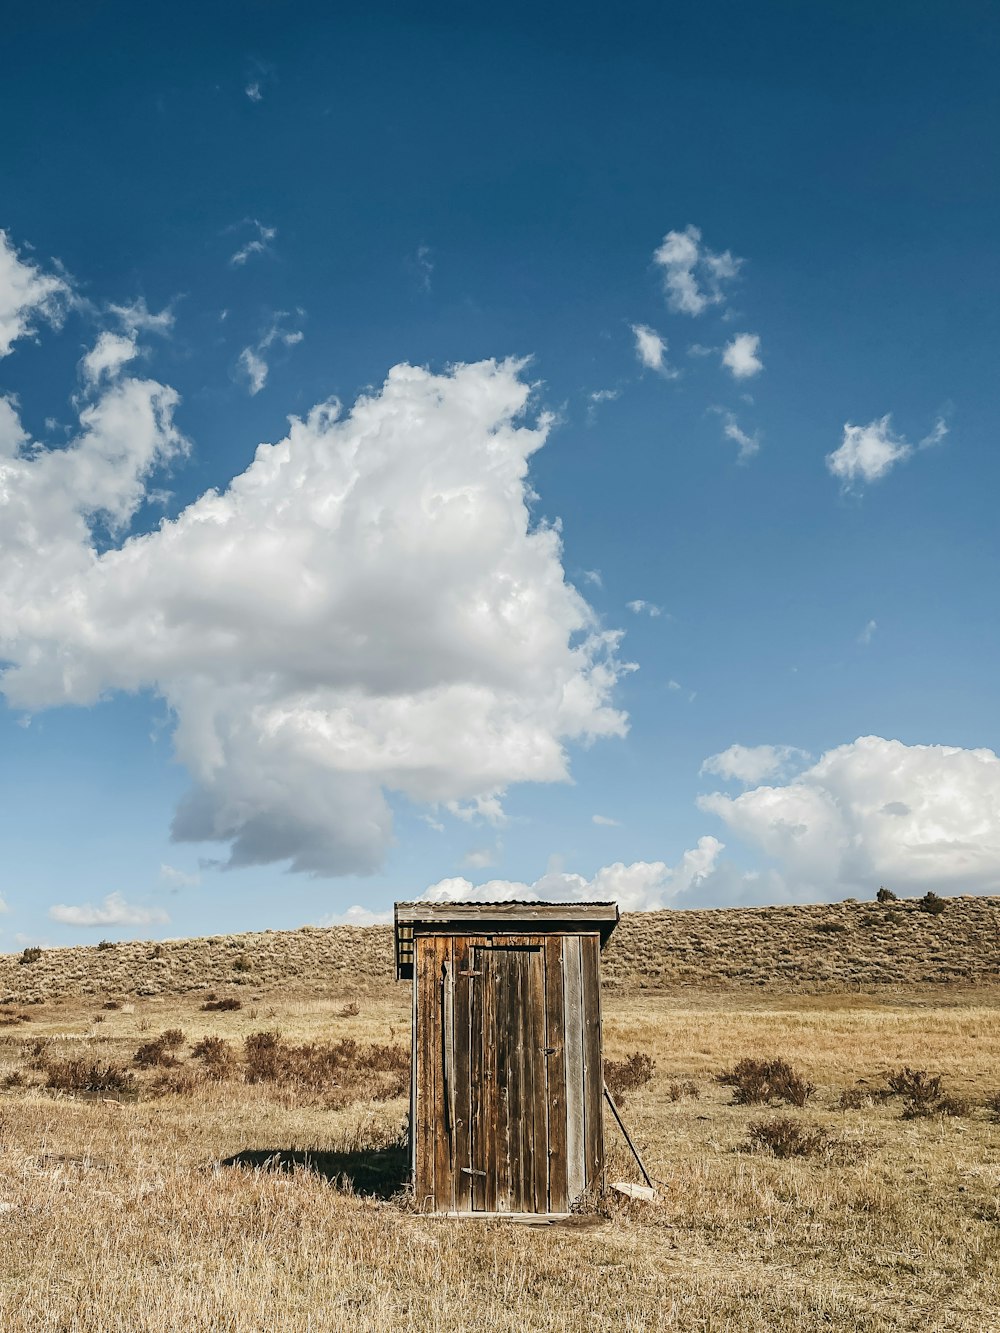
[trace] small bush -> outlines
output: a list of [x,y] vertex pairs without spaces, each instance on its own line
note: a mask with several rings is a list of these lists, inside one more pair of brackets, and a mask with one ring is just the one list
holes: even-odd
[[858,1110],[873,1106],[874,1098],[871,1092],[859,1087],[843,1090],[838,1100],[838,1107],[842,1110]]
[[136,1081],[134,1075],[120,1065],[90,1061],[81,1058],[49,1063],[46,1068],[46,1083],[50,1089],[71,1093],[107,1093],[130,1094],[136,1091]]
[[23,966],[32,964],[40,960],[42,956],[42,948],[35,946],[31,946],[24,949],[19,959],[19,964]]
[[915,1070],[905,1065],[901,1070],[889,1073],[886,1080],[887,1091],[893,1095],[898,1095],[918,1103],[929,1103],[939,1098],[942,1094],[942,1080],[940,1075],[931,1075],[925,1070]]
[[641,1052],[635,1052],[622,1061],[605,1060],[604,1075],[605,1083],[616,1102],[622,1102],[629,1094],[650,1081],[656,1065],[650,1056]]
[[360,1009],[357,1003],[351,1002],[344,1006],[337,1014],[337,1018],[348,1018],[357,1017],[360,1013]]
[[942,914],[946,909],[948,901],[929,890],[922,898],[918,900],[918,906],[921,911],[936,916]]
[[249,972],[252,968],[252,961],[246,953],[242,953],[233,961],[233,969],[238,972],[242,973]]
[[349,1037],[330,1043],[286,1044],[278,1031],[253,1033],[244,1040],[244,1078],[248,1083],[269,1082],[321,1092],[335,1093],[339,1101],[365,1099],[380,1101],[402,1096],[408,1088],[410,1067],[409,1050],[401,1045],[372,1045],[364,1047]]
[[203,1011],[214,1011],[223,1012],[236,1011],[242,1009],[242,1001],[233,997],[216,998],[212,996],[203,1003],[201,1007]]
[[236,1054],[228,1041],[216,1036],[206,1036],[192,1047],[192,1057],[203,1062],[204,1070],[208,1077],[217,1080],[221,1080],[234,1076],[238,1062]]
[[114,1011],[122,1009],[122,1002],[117,1000],[109,999],[102,1006],[104,1010],[110,1011]]
[[780,1058],[768,1061],[752,1058],[744,1058],[738,1062],[734,1068],[719,1075],[717,1081],[734,1088],[734,1104],[759,1104],[780,1101],[802,1108],[815,1091],[815,1087],[795,1071],[788,1062]]
[[931,1075],[926,1071],[904,1068],[887,1076],[887,1092],[891,1095],[899,1095],[905,1098],[902,1113],[902,1119],[923,1118],[936,1115],[963,1116],[970,1113],[971,1108],[968,1100],[944,1092],[941,1075]]
[[841,921],[833,920],[818,923],[815,928],[818,933],[833,934],[842,933],[848,930],[847,924]]
[[880,886],[875,897],[879,903],[898,902],[898,896],[890,889],[884,886]]
[[152,947],[148,956],[151,959],[157,959],[162,957],[165,952],[163,945],[158,943]]
[[671,1102],[678,1102],[685,1098],[698,1099],[700,1095],[700,1091],[697,1085],[691,1080],[685,1080],[678,1082],[672,1082],[668,1088],[668,1096]]
[[823,1150],[827,1143],[827,1134],[820,1126],[804,1124],[787,1116],[779,1116],[767,1121],[757,1122],[749,1127],[749,1146],[753,1149],[767,1149],[779,1158],[804,1157],[814,1155]]
[[31,1016],[25,1012],[5,1006],[0,1008],[0,1026],[12,1026],[31,1021]]
[[106,939],[101,939],[96,946],[96,948],[101,951],[114,949],[116,947],[116,943]]
[[178,1062],[172,1053],[184,1043],[184,1033],[178,1029],[171,1029],[163,1032],[155,1039],[140,1046],[134,1057],[134,1063],[141,1068],[172,1067]]

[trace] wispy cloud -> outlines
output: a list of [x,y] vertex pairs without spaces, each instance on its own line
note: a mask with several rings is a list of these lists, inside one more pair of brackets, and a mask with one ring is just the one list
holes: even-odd
[[272,243],[277,235],[277,228],[265,225],[257,219],[245,219],[241,226],[250,227],[254,234],[231,256],[229,261],[232,266],[239,267],[244,266],[251,257],[272,252]]
[[667,342],[657,331],[646,325],[634,324],[631,328],[635,341],[635,352],[640,364],[669,378],[677,378],[678,372],[665,360],[668,347]]
[[151,312],[148,308],[145,298],[140,296],[132,302],[119,305],[111,304],[107,307],[108,311],[118,319],[124,329],[129,333],[153,332],[165,335],[171,331],[175,322],[175,317],[170,305],[158,312]]
[[[237,362],[237,372],[246,379],[250,395],[255,396],[265,387],[270,368],[268,354],[275,346],[291,348],[304,340],[303,331],[282,328],[282,321],[291,317],[288,312],[275,312],[269,327],[256,344],[244,347],[240,353]],[[300,317],[305,313],[300,310],[295,313]]]
[[160,867],[160,876],[161,880],[174,888],[197,887],[201,882],[201,875],[197,872],[186,872],[164,862]]
[[141,907],[127,902],[120,893],[110,893],[99,906],[89,903],[78,905],[57,904],[50,907],[48,913],[49,918],[62,924],[79,927],[116,926],[140,926],[169,923],[169,917],[162,909]]
[[693,316],[701,315],[709,306],[721,303],[724,299],[723,285],[736,276],[743,261],[727,251],[716,253],[703,244],[700,230],[692,224],[681,231],[669,231],[654,254],[654,262],[662,269],[664,285],[670,309]]
[[702,775],[713,774],[727,780],[736,780],[746,785],[755,785],[767,778],[782,774],[798,761],[809,760],[808,753],[796,747],[784,745],[762,745],[749,747],[738,744],[734,744],[724,751],[711,756],[704,761],[699,771]]
[[620,821],[614,819],[600,814],[593,814],[592,821],[595,825],[605,827],[620,827]]
[[252,80],[246,86],[244,90],[245,94],[250,101],[254,103],[259,103],[262,99],[262,94],[260,82],[256,80]]
[[6,356],[16,340],[33,333],[39,320],[58,327],[74,295],[70,283],[61,275],[45,271],[19,254],[5,231],[0,230],[0,357]]
[[662,614],[662,608],[643,599],[636,599],[626,603],[627,608],[635,614],[645,614],[652,618],[659,618]]
[[721,416],[723,424],[723,433],[725,438],[739,445],[738,462],[744,462],[756,455],[760,447],[759,436],[756,431],[752,436],[741,428],[734,413],[726,409],[718,407],[712,409]]
[[870,644],[878,627],[876,620],[870,619],[858,636],[858,642],[863,645]]

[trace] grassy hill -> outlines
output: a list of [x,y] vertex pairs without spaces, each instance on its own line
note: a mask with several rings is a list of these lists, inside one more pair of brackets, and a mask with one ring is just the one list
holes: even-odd
[[[604,955],[604,977],[607,988],[624,992],[669,990],[679,986],[761,987],[779,991],[984,984],[1000,981],[1000,897],[964,897],[947,900],[943,914],[931,916],[911,900],[888,904],[844,902],[834,904],[625,913]],[[45,949],[37,961],[22,964],[20,955],[0,955],[0,1003],[36,1003],[61,997],[96,995],[181,995],[207,988],[246,986],[269,991],[277,987],[337,995],[366,994],[393,981],[392,928],[351,926],[262,932],[155,943],[141,942]]]

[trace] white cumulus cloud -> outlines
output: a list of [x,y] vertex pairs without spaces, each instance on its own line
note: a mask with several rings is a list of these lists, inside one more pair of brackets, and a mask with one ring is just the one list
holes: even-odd
[[845,423],[841,445],[825,458],[829,472],[839,479],[846,491],[882,479],[898,463],[909,459],[916,449],[930,448],[941,442],[948,435],[948,427],[943,418],[938,418],[929,434],[914,446],[892,430],[890,413],[863,426]]
[[1000,803],[1000,760],[992,750],[936,745],[906,745],[899,741],[867,736],[829,751],[784,786],[758,786],[734,798],[718,793],[699,798],[700,809],[719,815],[731,831],[779,862],[788,881],[813,888],[820,897],[838,898],[851,891],[866,894],[881,883],[905,892],[994,892],[1000,889],[1000,825],[995,816]]
[[725,347],[722,354],[722,363],[737,380],[753,377],[763,369],[763,362],[759,359],[760,339],[759,335],[744,333],[735,336]]
[[476,885],[462,876],[444,879],[433,885],[422,895],[424,900],[435,902],[462,901],[481,902],[524,901],[616,901],[622,911],[644,911],[662,908],[681,895],[698,890],[712,874],[724,845],[712,836],[699,838],[696,847],[685,852],[676,866],[672,867],[661,861],[626,864],[619,862],[602,868],[591,878],[564,872],[549,872],[531,884],[506,880],[492,880]]
[[529,411],[530,388],[518,362],[463,364],[442,375],[402,364],[345,415],[335,401],[318,405],[276,444],[260,444],[252,464],[222,492],[209,491],[159,528],[107,546],[106,533],[125,533],[155,470],[185,448],[172,420],[177,394],[153,381],[123,379],[83,409],[78,436],[58,451],[15,442],[0,460],[0,656],[7,664],[0,684],[12,706],[30,711],[61,704],[90,705],[111,691],[151,689],[165,700],[175,722],[174,749],[193,781],[173,820],[175,840],[228,842],[231,865],[288,861],[293,869],[321,875],[373,871],[391,840],[391,795],[499,823],[503,790],[512,783],[568,780],[567,743],[624,734],[627,720],[610,702],[619,673],[618,634],[601,628],[587,603],[565,578],[558,529],[531,519],[528,459],[544,443],[550,421]]
[[736,276],[743,261],[735,257],[728,251],[716,253],[703,244],[700,229],[690,225],[682,231],[669,231],[654,254],[654,261],[661,269],[669,306],[672,310],[694,316],[702,314],[709,306],[719,304],[724,298],[723,285]]
[[724,751],[709,757],[701,764],[700,774],[713,774],[727,780],[737,780],[746,785],[753,785],[784,772],[792,762],[810,757],[805,752],[795,747],[783,745],[762,745],[749,747],[736,743]]
[[123,367],[138,356],[139,351],[134,333],[127,336],[105,331],[100,334],[94,347],[81,360],[81,370],[85,381],[92,387],[96,385],[103,379],[115,379]]
[[118,926],[143,926],[169,923],[169,916],[161,909],[143,907],[128,903],[120,893],[110,893],[99,906],[89,903],[78,905],[55,904],[49,908],[48,915],[52,920],[62,924],[79,927]]
[[15,341],[33,332],[38,321],[59,324],[71,295],[69,284],[59,275],[45,272],[35,264],[21,257],[5,231],[0,230],[0,358],[9,354]]

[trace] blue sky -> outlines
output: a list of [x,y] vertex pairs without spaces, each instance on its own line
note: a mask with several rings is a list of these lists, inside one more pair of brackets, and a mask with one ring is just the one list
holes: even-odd
[[369,6],[362,18],[305,6],[72,6],[6,18],[0,142],[0,559],[0,823],[5,851],[0,946],[287,926],[383,911],[401,896],[617,896],[626,907],[686,906],[866,896],[885,881],[901,892],[1000,892],[995,702],[1000,289],[998,19],[990,5],[772,5],[681,8]]

